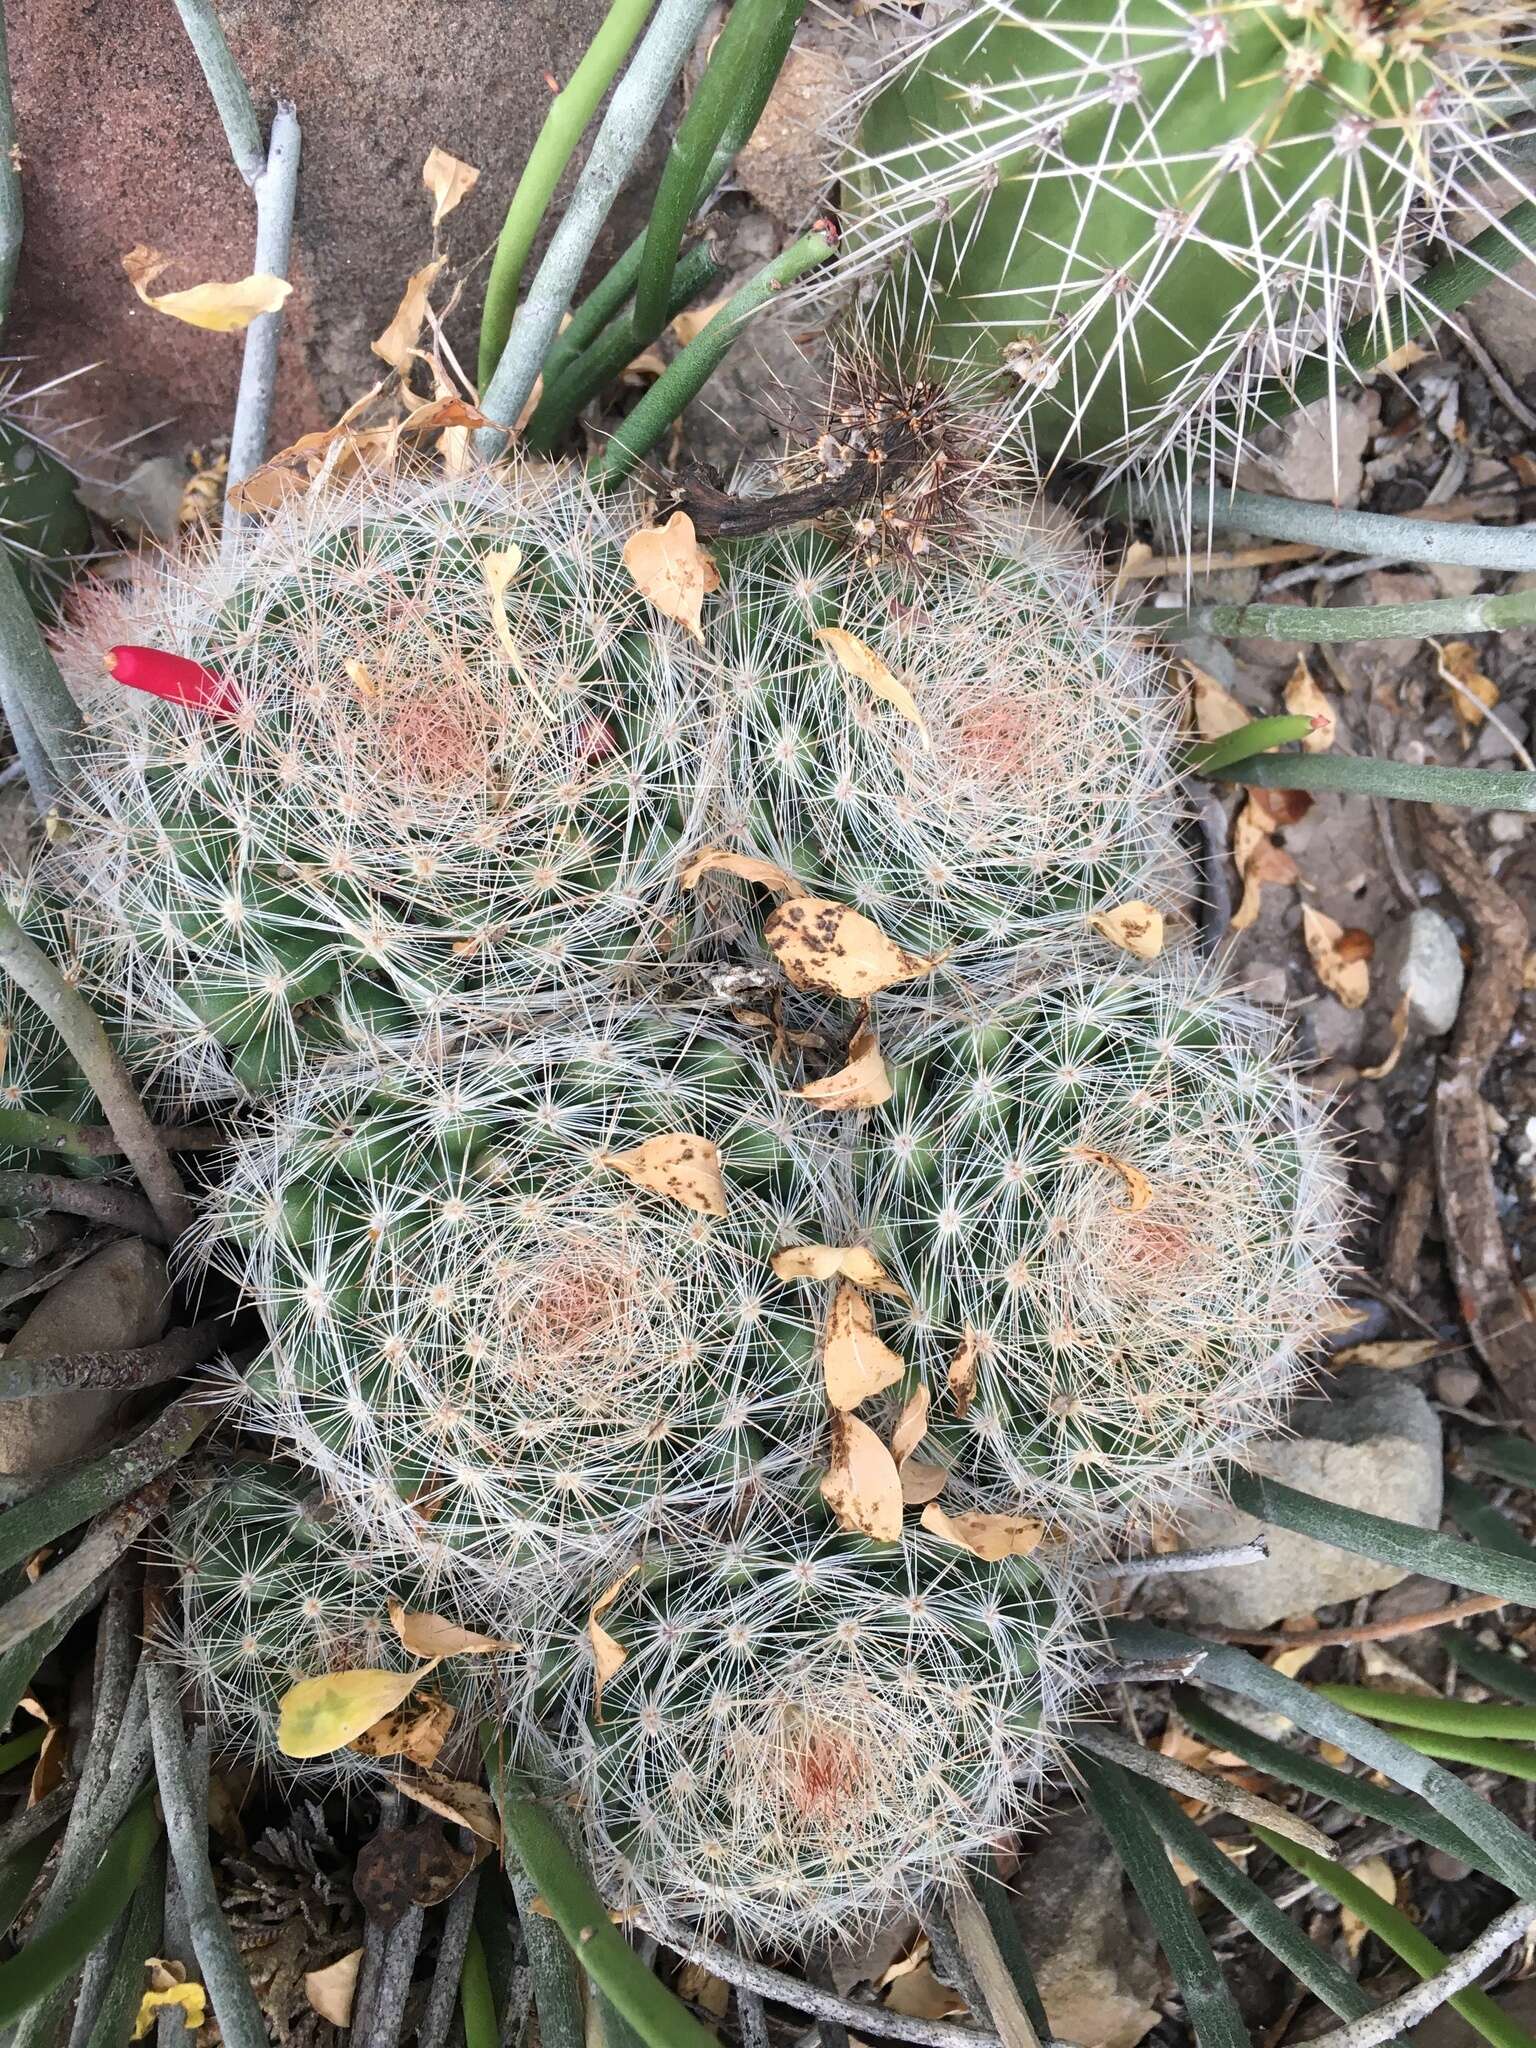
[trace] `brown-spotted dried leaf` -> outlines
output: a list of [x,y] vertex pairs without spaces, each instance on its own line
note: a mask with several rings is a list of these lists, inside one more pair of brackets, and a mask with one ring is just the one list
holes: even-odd
[[589,1612],[587,1631],[593,1657],[595,1676],[593,1713],[596,1721],[601,1722],[602,1690],[627,1660],[629,1651],[602,1626],[602,1618],[624,1587],[640,1568],[636,1563],[609,1585],[593,1604]]
[[1467,641],[1450,641],[1437,649],[1437,669],[1441,680],[1445,683],[1464,749],[1470,746],[1487,713],[1499,703],[1499,690],[1482,670],[1477,650]]
[[400,1757],[423,1770],[433,1767],[453,1726],[457,1712],[449,1702],[436,1695],[427,1695],[405,1702],[358,1735],[348,1747],[361,1754],[377,1758]]
[[1066,1156],[1086,1161],[1110,1170],[1120,1176],[1127,1188],[1128,1200],[1119,1206],[1125,1213],[1136,1214],[1144,1210],[1152,1200],[1152,1186],[1146,1175],[1138,1168],[1108,1151],[1084,1145],[1070,1147]]
[[476,1633],[435,1614],[408,1611],[399,1600],[389,1599],[388,1610],[391,1625],[404,1648],[413,1655],[436,1660],[455,1655],[515,1652],[521,1647],[517,1642]]
[[782,1248],[772,1256],[770,1263],[775,1276],[784,1281],[803,1279],[822,1281],[842,1276],[869,1293],[889,1292],[906,1299],[905,1292],[890,1276],[873,1253],[864,1246],[830,1246],[817,1244]]
[[816,630],[815,638],[826,646],[840,668],[867,685],[876,697],[890,705],[915,727],[924,751],[931,747],[930,737],[913,695],[894,674],[878,653],[855,635],[838,626]]
[[1145,902],[1134,900],[1094,913],[1089,920],[1092,928],[1113,945],[1139,959],[1150,960],[1159,957],[1164,945],[1164,920],[1161,912]]
[[[1397,1898],[1397,1877],[1384,1857],[1379,1855],[1365,1858],[1351,1865],[1351,1875],[1389,1905],[1394,1905]],[[1340,1928],[1347,1952],[1351,1958],[1357,1957],[1370,1930],[1369,1922],[1346,1905],[1340,1911]]]
[[1302,906],[1303,937],[1318,980],[1348,1009],[1360,1009],[1368,998],[1370,986],[1370,959],[1373,948],[1369,935],[1355,928],[1343,928],[1337,921],[1309,905]]
[[323,1969],[306,1973],[303,1980],[306,1997],[312,2009],[323,2019],[338,2028],[349,2028],[364,1950],[359,1946]]
[[780,906],[767,920],[763,935],[787,977],[796,987],[859,1001],[889,986],[930,973],[944,955],[922,956],[911,953],[886,936],[873,921],[843,905],[816,897],[803,897]]
[[662,1133],[625,1152],[598,1155],[596,1164],[619,1172],[637,1185],[670,1198],[686,1208],[719,1218],[727,1215],[727,1196],[718,1150],[712,1141],[692,1132]]
[[672,333],[680,345],[685,347],[694,340],[729,301],[721,299],[695,309],[685,310],[676,316],[670,324]]
[[968,1326],[947,1370],[947,1390],[955,1402],[958,1413],[962,1418],[968,1413],[976,1392],[980,1351],[980,1333]]
[[1232,854],[1244,888],[1241,899],[1232,919],[1233,929],[1244,930],[1253,924],[1260,911],[1262,889],[1266,884],[1293,885],[1301,878],[1295,862],[1288,852],[1275,844],[1272,835],[1280,826],[1271,812],[1248,798],[1238,815],[1233,830]]
[[932,1500],[942,1491],[950,1476],[948,1468],[920,1461],[913,1455],[926,1433],[930,1403],[927,1387],[919,1386],[904,1404],[893,1430],[890,1448],[900,1476],[903,1501],[905,1505],[920,1505]]
[[423,164],[422,182],[433,200],[432,226],[437,227],[447,215],[455,209],[479,181],[481,171],[434,145]]
[[896,1382],[905,1371],[905,1362],[878,1337],[869,1301],[858,1288],[845,1279],[839,1283],[828,1315],[823,1344],[823,1364],[828,1402],[837,1410],[849,1410]]
[[866,1024],[860,1027],[849,1044],[847,1061],[842,1068],[792,1092],[825,1112],[841,1112],[880,1105],[890,1099],[893,1089],[873,1028]]
[[663,527],[644,528],[631,535],[623,548],[623,564],[642,595],[655,609],[682,625],[702,645],[702,606],[704,597],[719,587],[719,576],[711,556],[699,544],[693,522],[685,512],[676,511]]
[[924,1508],[920,1525],[942,1540],[962,1548],[987,1561],[1028,1556],[1037,1548],[1044,1535],[1044,1524],[1028,1517],[998,1513],[964,1512],[950,1516],[934,1501]]
[[716,847],[706,847],[691,857],[679,876],[680,886],[691,891],[708,873],[722,872],[778,892],[787,898],[804,896],[808,893],[801,883],[787,871],[769,860]]
[[1301,741],[1303,751],[1310,754],[1327,751],[1333,746],[1337,733],[1337,713],[1317,683],[1303,654],[1299,659],[1284,689],[1284,703],[1289,714],[1312,719],[1312,729]]
[[298,1760],[328,1755],[342,1748],[399,1706],[434,1667],[435,1659],[404,1672],[368,1668],[342,1671],[301,1680],[286,1690],[279,1703],[278,1746],[281,1754]]
[[1339,1350],[1330,1361],[1330,1368],[1356,1365],[1385,1370],[1397,1370],[1416,1366],[1435,1356],[1446,1347],[1440,1339],[1416,1339],[1386,1340],[1359,1343]]
[[870,1428],[849,1412],[834,1411],[831,1420],[831,1463],[819,1486],[821,1496],[842,1529],[892,1543],[900,1540],[903,1503],[900,1476],[890,1450]]
[[280,311],[293,289],[289,281],[261,272],[233,282],[213,282],[154,296],[148,288],[168,266],[170,259],[146,245],[137,245],[121,258],[122,266],[138,297],[145,305],[158,312],[204,330],[227,333],[242,330],[261,314]]
[[427,314],[430,291],[447,258],[439,256],[412,276],[393,317],[385,330],[370,346],[373,352],[403,376],[407,372],[418,345]]

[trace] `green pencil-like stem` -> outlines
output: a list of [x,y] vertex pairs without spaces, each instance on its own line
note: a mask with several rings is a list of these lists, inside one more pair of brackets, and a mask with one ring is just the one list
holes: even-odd
[[[599,392],[614,381],[629,363],[661,333],[661,326],[649,334],[640,328],[637,310],[611,324],[587,350],[569,366],[552,388],[546,375],[546,391],[525,432],[525,446],[534,454],[547,454],[554,448],[583,408]],[[675,272],[663,313],[662,327],[715,282],[724,271],[711,247],[703,245],[690,252]]]
[[567,84],[555,96],[511,200],[497,244],[487,285],[479,340],[478,382],[482,391],[489,386],[503,352],[513,320],[524,267],[555,188],[600,101],[632,47],[650,11],[654,0],[613,0],[608,13]]
[[1359,756],[1269,754],[1256,756],[1227,767],[1200,771],[1214,780],[1246,786],[1369,795],[1483,810],[1536,811],[1536,776],[1528,772],[1452,768]]
[[665,434],[718,367],[747,321],[786,286],[829,257],[834,245],[832,229],[824,222],[794,244],[735,293],[693,341],[677,357],[620,426],[593,468],[598,481],[609,484],[621,481]]
[[1136,625],[1176,642],[1201,636],[1340,643],[1483,633],[1536,622],[1536,590],[1376,606],[1336,607],[1289,606],[1281,603],[1211,604],[1174,612],[1146,606],[1136,613]]
[[72,747],[80,731],[79,712],[47,648],[8,553],[0,549],[0,705],[16,739],[27,768],[33,799],[41,817],[52,807],[59,783],[67,780]]
[[1536,1741],[1536,1707],[1467,1702],[1455,1699],[1405,1694],[1362,1685],[1318,1684],[1315,1689],[1333,1701],[1367,1717],[1404,1727],[1481,1739],[1494,1738],[1528,1742]]
[[787,54],[806,0],[736,0],[718,37],[707,66],[674,139],[652,206],[636,293],[636,324],[659,333],[667,317],[666,308],[687,222],[705,191],[717,149],[729,131],[738,148],[754,128]]
[[24,227],[23,195],[17,158],[15,124],[5,23],[0,9],[0,331],[6,320],[23,241]]
[[644,233],[636,237],[577,307],[550,346],[543,365],[544,388],[547,393],[577,358],[594,342],[632,296],[644,246]]

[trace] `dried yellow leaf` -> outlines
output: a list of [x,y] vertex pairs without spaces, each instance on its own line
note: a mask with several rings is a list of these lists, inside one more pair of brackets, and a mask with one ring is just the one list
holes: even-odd
[[661,1134],[623,1153],[598,1155],[596,1164],[616,1170],[637,1185],[666,1196],[689,1209],[720,1218],[727,1214],[726,1191],[717,1148],[712,1141],[696,1134],[679,1132]]
[[831,1465],[820,1483],[819,1493],[842,1528],[882,1541],[898,1542],[901,1536],[903,1499],[899,1472],[889,1449],[869,1427],[850,1413],[835,1411],[832,1416]]
[[784,1248],[773,1255],[770,1264],[775,1275],[782,1280],[809,1279],[822,1281],[841,1276],[868,1292],[889,1292],[905,1298],[905,1291],[893,1281],[873,1253],[861,1246],[804,1245]]
[[422,181],[433,200],[432,224],[435,229],[448,214],[452,212],[479,180],[481,171],[434,145],[423,164]]
[[906,1505],[922,1505],[935,1499],[948,1483],[951,1475],[950,1468],[908,1458],[899,1465],[903,1500]]
[[840,627],[818,629],[814,637],[828,647],[839,667],[870,687],[875,696],[893,707],[917,729],[923,749],[930,749],[931,741],[915,700],[876,651],[854,635]]
[[390,1621],[404,1648],[413,1655],[436,1660],[455,1655],[516,1651],[521,1647],[518,1643],[476,1633],[436,1615],[407,1611],[400,1601],[390,1598],[388,1605]]
[[723,871],[743,880],[779,891],[787,897],[803,897],[808,893],[800,882],[781,867],[763,858],[731,852],[723,848],[706,847],[692,857],[679,876],[680,886],[691,891],[706,874]]
[[1469,747],[1488,711],[1499,703],[1499,690],[1481,669],[1477,650],[1467,641],[1452,641],[1437,649],[1437,670],[1449,693],[1463,748]]
[[924,2020],[938,2020],[970,2010],[963,1995],[937,1978],[929,1961],[924,1957],[895,1977],[882,2003],[887,2009]]
[[897,1381],[905,1370],[904,1361],[877,1336],[871,1305],[858,1288],[845,1279],[838,1284],[824,1333],[823,1364],[828,1401],[837,1410],[848,1410]]
[[402,1794],[439,1816],[462,1826],[482,1839],[500,1848],[502,1840],[502,1826],[494,1799],[484,1787],[469,1781],[445,1779],[429,1779],[395,1776],[389,1780]]
[[1406,1046],[1409,1030],[1411,1011],[1411,998],[1405,993],[1396,1005],[1391,1021],[1391,1043],[1385,1058],[1375,1065],[1360,1069],[1361,1079],[1380,1079],[1392,1073],[1399,1061]]
[[1334,744],[1337,732],[1337,714],[1312,675],[1304,655],[1300,656],[1285,687],[1284,700],[1287,711],[1293,715],[1311,718],[1314,727],[1301,741],[1303,751],[1310,754],[1326,751]]
[[949,1365],[947,1375],[947,1389],[954,1400],[959,1414],[962,1418],[968,1413],[976,1390],[981,1337],[976,1330],[966,1327],[962,1341]]
[[1164,948],[1164,923],[1162,912],[1142,901],[1131,901],[1091,915],[1090,922],[1094,930],[1111,943],[1139,959],[1156,959]]
[[987,1561],[1027,1556],[1038,1546],[1044,1534],[1044,1523],[1029,1518],[999,1513],[963,1512],[950,1517],[935,1501],[925,1507],[920,1520],[921,1526],[942,1540],[962,1548]]
[[930,972],[943,955],[925,957],[912,954],[888,938],[873,921],[844,906],[825,899],[803,897],[780,906],[767,920],[763,935],[787,977],[798,988],[859,1000],[894,984]]
[[926,1434],[930,1404],[930,1398],[926,1387],[920,1385],[904,1404],[893,1430],[890,1448],[898,1467],[902,1466],[911,1455]]
[[371,345],[372,351],[403,376],[408,370],[426,320],[430,290],[447,258],[437,257],[410,278],[393,318],[383,333]]
[[281,310],[293,288],[288,281],[266,273],[256,273],[235,282],[212,282],[156,296],[149,291],[150,284],[168,267],[169,258],[146,245],[137,245],[122,257],[122,266],[140,300],[154,310],[201,329],[217,332],[233,332],[245,329],[256,316]]
[[135,2041],[143,2040],[155,2026],[159,2010],[166,2008],[181,2008],[186,2030],[194,2033],[205,2025],[207,2018],[207,1995],[201,1983],[188,1981],[170,1985],[163,1989],[149,1989],[141,1997],[131,2037]]
[[1265,1663],[1282,1676],[1292,1678],[1298,1676],[1321,1652],[1321,1646],[1314,1643],[1293,1649],[1278,1649],[1264,1659]]
[[1319,980],[1347,1009],[1359,1009],[1368,998],[1370,983],[1370,942],[1365,934],[1347,930],[1333,919],[1309,905],[1302,906],[1303,938]]
[[482,571],[491,599],[492,624],[498,643],[514,671],[521,675],[522,669],[521,653],[512,633],[506,607],[506,591],[521,569],[523,554],[521,548],[514,544],[506,549],[488,553],[482,560]]
[[680,345],[686,346],[693,341],[729,301],[721,299],[699,308],[684,311],[675,317],[671,323],[671,331]]
[[364,1950],[360,1946],[325,1968],[307,1973],[303,1979],[306,1998],[314,2011],[334,2026],[341,2028],[349,2027]]
[[1142,1171],[1109,1152],[1089,1146],[1075,1146],[1068,1149],[1067,1156],[1101,1166],[1118,1174],[1126,1185],[1129,1200],[1120,1206],[1126,1213],[1135,1214],[1145,1210],[1152,1198],[1151,1183]]
[[319,1757],[340,1750],[401,1704],[435,1665],[435,1659],[404,1672],[373,1669],[346,1670],[299,1681],[285,1692],[279,1704],[278,1745],[281,1754],[298,1760]]
[[1243,895],[1231,922],[1235,930],[1248,929],[1260,913],[1262,887],[1267,883],[1291,886],[1299,880],[1299,870],[1289,853],[1274,844],[1272,836],[1280,824],[1273,814],[1250,797],[1239,812],[1233,831],[1233,857],[1243,885]]
[[678,1973],[675,1986],[678,1996],[688,2003],[704,2010],[717,2019],[723,2019],[729,2007],[732,1992],[729,1983],[711,1973],[702,1963],[688,1961]]
[[1217,679],[1186,659],[1182,664],[1190,683],[1190,706],[1196,730],[1201,740],[1211,740],[1222,737],[1250,722],[1250,712]]
[[601,1619],[623,1588],[639,1569],[638,1564],[630,1567],[597,1598],[589,1612],[587,1631],[593,1655],[595,1672],[594,1719],[601,1722],[601,1703],[603,1688],[627,1660],[629,1652],[601,1624]]
[[1355,1365],[1391,1370],[1416,1366],[1435,1356],[1445,1348],[1440,1339],[1422,1339],[1390,1340],[1361,1343],[1339,1349],[1330,1362],[1330,1367]]
[[699,544],[691,517],[677,510],[663,527],[642,529],[630,536],[623,551],[623,564],[643,597],[665,616],[681,624],[702,645],[702,599],[719,585],[719,576],[711,557]]
[[[1397,1896],[1397,1878],[1383,1856],[1366,1857],[1351,1866],[1352,1875],[1388,1904],[1395,1904]],[[1340,1927],[1348,1954],[1352,1957],[1357,1956],[1369,1931],[1368,1923],[1347,1906],[1341,1906]]]
[[361,1755],[379,1758],[400,1757],[424,1770],[433,1767],[456,1719],[456,1710],[445,1700],[435,1695],[407,1703],[382,1717],[347,1746]]
[[792,1092],[823,1111],[840,1112],[879,1105],[890,1099],[893,1090],[873,1029],[866,1024],[860,1027],[850,1042],[847,1062],[841,1069]]

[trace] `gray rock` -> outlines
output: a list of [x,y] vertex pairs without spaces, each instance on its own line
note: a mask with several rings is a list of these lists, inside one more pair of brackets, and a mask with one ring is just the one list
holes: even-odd
[[1390,929],[1377,957],[1397,998],[1408,998],[1411,1021],[1422,1031],[1435,1037],[1451,1030],[1458,1012],[1466,973],[1457,937],[1447,920],[1432,908],[1422,908],[1403,918]]
[[1329,403],[1325,398],[1305,407],[1260,436],[1254,451],[1239,467],[1236,480],[1241,487],[1297,499],[1351,506],[1358,502],[1363,479],[1364,456],[1376,426],[1381,403],[1375,393],[1360,391],[1342,396],[1338,402],[1337,467]]
[[1452,1364],[1439,1367],[1434,1374],[1433,1387],[1436,1398],[1447,1405],[1465,1409],[1483,1393],[1483,1382],[1480,1373],[1472,1367]]
[[1161,1985],[1156,1946],[1130,1894],[1121,1864],[1104,1832],[1088,1812],[1066,1811],[1054,1814],[1014,1880],[1015,1908],[1053,2036],[1093,2048],[1133,2048],[1157,2023],[1159,2016],[1152,2003]]
[[[1294,1438],[1263,1440],[1250,1454],[1254,1468],[1304,1493],[1428,1529],[1439,1526],[1443,1481],[1440,1423],[1422,1393],[1409,1383],[1364,1368],[1339,1374],[1340,1398],[1299,1402],[1293,1414]],[[1402,1568],[1363,1558],[1283,1529],[1267,1528],[1224,1503],[1194,1507],[1181,1518],[1181,1540],[1186,1547],[1229,1546],[1265,1534],[1270,1554],[1264,1562],[1154,1580],[1146,1604],[1165,1614],[1179,1614],[1200,1625],[1262,1630],[1293,1614],[1303,1614],[1394,1586],[1407,1575]]]
[[840,111],[847,107],[851,86],[849,72],[839,53],[800,46],[792,48],[751,138],[738,157],[734,175],[747,192],[785,228],[796,231],[807,223],[824,197],[835,170],[835,147],[828,139]]
[[[137,1239],[123,1239],[94,1254],[46,1294],[5,1348],[7,1360],[37,1359],[147,1344],[164,1333],[169,1309],[167,1269],[163,1254]],[[91,1451],[125,1402],[120,1392],[82,1391],[0,1403],[0,1473],[27,1474],[51,1470]]]

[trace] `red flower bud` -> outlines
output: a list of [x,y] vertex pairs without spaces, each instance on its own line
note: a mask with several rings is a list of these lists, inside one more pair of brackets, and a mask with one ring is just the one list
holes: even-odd
[[238,694],[227,681],[188,658],[142,646],[117,646],[105,656],[105,670],[121,684],[214,716],[231,716],[241,708]]

